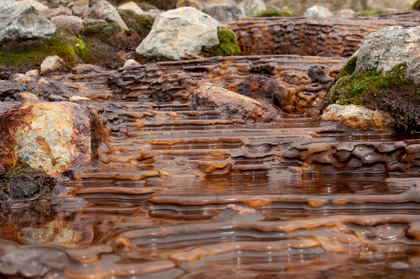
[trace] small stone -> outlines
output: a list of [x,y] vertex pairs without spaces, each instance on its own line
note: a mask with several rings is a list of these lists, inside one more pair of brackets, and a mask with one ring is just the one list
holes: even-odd
[[23,83],[28,83],[32,81],[35,81],[35,79],[31,77],[24,74],[18,73],[13,76],[13,81]]
[[179,1],[177,4],[177,8],[186,7],[193,7],[197,9],[198,10],[202,10],[204,7],[200,0],[184,0],[183,2]]
[[34,6],[37,11],[41,13],[43,13],[49,10],[49,8],[41,3],[35,0],[18,0],[18,2],[23,3]]
[[31,71],[27,71],[25,74],[28,76],[38,76],[39,74],[39,70],[29,70]]
[[122,68],[124,69],[130,66],[139,65],[141,64],[139,63],[135,60],[134,59],[130,59],[128,60],[124,63],[124,64]]
[[84,17],[85,23],[87,19],[101,20],[105,20],[105,22],[110,23],[118,23],[124,30],[128,30],[128,28],[124,21],[122,19],[118,12],[118,11],[113,5],[108,2],[104,0],[100,0],[91,7],[87,12]]
[[410,269],[410,265],[404,262],[394,262],[392,263],[391,263],[390,267],[393,269],[401,270],[405,270]]
[[50,19],[56,16],[63,15],[72,15],[72,11],[67,7],[62,6],[57,8],[46,10],[48,11],[43,12],[43,16],[48,19]]
[[62,70],[65,66],[65,63],[63,59],[56,55],[52,56],[49,56],[45,58],[40,67],[40,71],[41,75],[45,74],[49,72],[53,72],[58,70]]
[[311,7],[306,10],[304,16],[309,17],[330,17],[334,15],[328,10],[330,9],[327,8],[322,6],[316,5]]
[[57,28],[56,33],[59,35],[80,35],[82,34],[84,29],[84,25],[83,21],[80,17],[74,16],[63,15],[59,15],[52,18],[51,17],[51,22],[55,24]]
[[137,14],[137,15],[141,15],[145,13],[144,12],[135,2],[129,2],[127,3],[122,5],[118,7],[118,10],[128,10],[133,12]]
[[226,1],[228,2],[217,3],[209,5],[207,5],[201,10],[205,13],[218,20],[219,21],[226,21],[228,22],[240,20],[240,19],[245,17],[246,16],[242,9],[240,9],[236,3],[237,2],[231,1]]
[[39,97],[34,94],[30,92],[22,92],[15,94],[15,97],[17,101],[40,101]]
[[81,96],[71,96],[70,98],[69,96],[69,101],[74,102],[78,102],[91,101],[91,99],[87,97]]
[[245,0],[239,4],[239,7],[243,9],[247,17],[248,16],[253,15],[259,11],[268,9],[267,8],[267,7],[263,0]]

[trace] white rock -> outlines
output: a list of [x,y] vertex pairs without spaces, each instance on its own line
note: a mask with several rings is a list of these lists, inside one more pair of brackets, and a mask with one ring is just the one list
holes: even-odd
[[328,10],[330,9],[327,8],[322,6],[316,5],[311,7],[306,10],[304,16],[309,17],[330,17],[334,15]]
[[55,32],[56,28],[49,20],[39,14],[38,10],[32,5],[26,4],[22,2],[17,2],[14,0],[2,0],[0,3],[0,42],[9,41],[15,41],[21,39],[44,38],[53,36]]
[[247,16],[252,15],[259,11],[268,9],[267,8],[266,5],[263,0],[245,0],[239,4],[239,7],[243,9],[243,10]]
[[63,59],[56,55],[52,56],[49,56],[45,58],[40,67],[40,73],[43,74],[48,73],[46,72],[51,72],[62,69],[65,65],[65,63]]
[[130,66],[136,65],[140,65],[140,63],[139,63],[133,59],[128,59],[130,60],[127,60],[124,64],[122,68],[124,69]]
[[128,28],[124,21],[122,19],[117,10],[113,5],[108,2],[104,0],[100,0],[92,6],[84,17],[84,19],[92,20],[93,19],[97,20],[100,19],[104,20],[109,23],[118,23],[123,29],[128,30]]
[[38,76],[39,74],[39,70],[29,70],[31,71],[27,71],[25,74],[28,76]]
[[129,2],[127,3],[122,5],[118,7],[118,10],[128,10],[132,11],[137,14],[140,15],[141,15],[145,12],[135,3],[133,2]]
[[141,43],[136,50],[142,56],[150,58],[154,57],[159,58],[164,57],[173,60],[180,60],[186,54],[201,55],[201,47],[210,48],[219,44],[217,32],[218,21],[196,9],[191,7],[184,7],[164,12],[157,17],[149,34]]

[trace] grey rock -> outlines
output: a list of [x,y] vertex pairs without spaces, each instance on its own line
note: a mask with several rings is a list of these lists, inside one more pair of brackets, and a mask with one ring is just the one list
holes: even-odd
[[51,37],[54,35],[56,28],[49,20],[39,14],[38,10],[32,5],[27,4],[13,0],[4,0],[0,2],[0,42],[11,41],[15,41],[21,39],[44,38]]
[[40,66],[40,73],[43,74],[48,73],[46,72],[51,72],[62,69],[65,65],[65,63],[63,59],[56,55],[52,56],[49,56],[44,59]]
[[333,16],[333,15],[328,8],[322,6],[316,5],[311,7],[306,10],[304,16],[309,17],[329,17]]
[[267,10],[273,10],[280,11],[282,10],[278,7],[274,5],[266,5]]
[[104,0],[102,0],[96,3],[91,7],[83,18],[85,20],[92,20],[90,19],[98,20],[102,19],[109,23],[118,23],[123,29],[128,30],[128,28],[124,21],[123,21],[116,8],[111,4]]
[[58,8],[50,9],[47,11],[43,12],[43,16],[48,19],[50,19],[56,16],[63,15],[72,15],[72,11],[67,7],[60,7]]
[[228,1],[226,2],[209,5],[204,7],[202,11],[207,14],[211,16],[219,21],[236,21],[246,16],[243,11],[243,10],[239,8],[235,1]]
[[145,12],[135,3],[133,2],[129,2],[127,3],[122,5],[118,7],[118,10],[128,10],[133,12],[139,15],[141,15]]
[[87,0],[79,0],[75,2],[70,4],[69,7],[71,7],[73,14],[77,16],[83,16],[89,9],[89,1]]
[[240,3],[239,7],[242,8],[247,16],[252,15],[259,11],[268,9],[267,8],[266,5],[263,0],[244,0],[244,1]]
[[173,60],[181,60],[185,54],[201,55],[203,48],[211,48],[219,44],[217,32],[218,22],[213,18],[192,7],[183,7],[160,14],[156,19],[149,34],[136,49],[137,53],[148,58],[165,58]]
[[78,35],[82,34],[84,29],[84,25],[83,20],[79,17],[75,16],[59,15],[60,16],[53,17],[51,20],[52,23],[56,25],[57,28],[56,33],[60,35]]
[[412,80],[416,86],[420,86],[420,27],[414,27],[406,28],[399,26],[391,26],[369,35],[360,49],[357,54],[356,72],[363,72],[372,71],[381,72],[379,71],[387,72],[391,71],[395,66],[401,63],[406,63],[406,67],[405,72],[407,77]]
[[41,13],[48,11],[50,9],[45,5],[35,0],[18,0],[18,2],[27,4],[32,5]]

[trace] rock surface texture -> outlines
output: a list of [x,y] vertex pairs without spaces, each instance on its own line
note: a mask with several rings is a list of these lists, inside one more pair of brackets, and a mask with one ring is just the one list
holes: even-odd
[[90,163],[92,154],[91,143],[92,142],[90,113],[88,109],[77,104],[66,102],[43,103],[39,102],[28,102],[21,104],[15,104],[13,107],[3,108],[0,116],[2,125],[0,145],[6,148],[2,151],[9,150],[9,154],[2,154],[5,159],[0,162],[0,169],[4,171],[8,167],[12,166],[19,162],[25,163],[31,167],[36,169],[40,168],[49,175],[56,177],[65,172]]
[[228,2],[217,3],[205,6],[202,10],[205,13],[218,20],[219,21],[225,21],[227,22],[240,20],[241,18],[245,17],[243,10],[239,8],[237,4],[233,1],[226,1]]
[[155,21],[149,34],[141,43],[137,49],[137,53],[147,58],[161,58],[173,60],[181,60],[182,57],[188,54],[198,56],[202,54],[202,48],[210,49],[219,44],[217,32],[218,22],[210,16],[190,7],[183,7],[160,14]]
[[60,15],[52,18],[51,17],[51,22],[57,27],[56,34],[61,35],[80,35],[82,34],[84,29],[84,25],[83,21],[80,17],[64,15]]
[[84,19],[91,20],[96,20],[100,19],[104,20],[109,23],[118,23],[123,29],[127,30],[128,28],[124,21],[122,19],[117,10],[113,5],[108,2],[104,0],[101,0],[96,3],[92,6],[84,17]]
[[64,60],[60,58],[61,57],[54,55],[56,56],[49,56],[44,60],[40,66],[40,72],[41,74],[45,74],[49,72],[54,72],[52,71],[60,70],[64,68],[65,64]]
[[420,27],[405,28],[400,26],[390,26],[369,35],[366,39],[362,47],[358,50],[357,57],[356,72],[365,72],[369,71],[380,72],[390,72],[393,68],[399,64],[404,63],[406,64],[405,72],[407,77],[414,82],[415,86],[420,86]]
[[22,39],[43,38],[53,36],[56,28],[51,22],[41,15],[33,5],[17,2],[14,0],[4,0],[0,2],[0,42],[14,41]]
[[366,108],[362,106],[352,105],[342,105],[334,104],[327,107],[322,116],[322,119],[326,121],[337,121],[344,124],[349,127],[356,129],[363,130],[374,130],[381,131],[390,130],[393,128],[394,122],[393,118],[388,114],[384,112],[371,110]]

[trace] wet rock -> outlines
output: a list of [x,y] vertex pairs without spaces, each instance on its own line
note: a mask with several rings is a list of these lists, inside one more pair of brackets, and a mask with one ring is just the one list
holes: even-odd
[[420,27],[414,27],[406,28],[399,26],[390,26],[369,35],[357,53],[357,57],[356,72],[365,72],[369,71],[380,72],[391,72],[394,67],[402,63],[406,64],[405,72],[407,77],[414,82],[415,86],[420,86],[420,77],[418,74],[418,70],[420,67],[420,54],[417,50],[420,46]]
[[44,60],[40,66],[40,73],[41,75],[45,74],[49,72],[53,72],[58,70],[62,70],[65,66],[65,63],[63,59],[56,55],[52,56],[49,56]]
[[333,16],[333,15],[328,8],[322,6],[316,5],[311,7],[306,10],[304,16],[309,17],[329,17]]
[[256,99],[261,99],[268,102],[274,103],[274,94],[279,90],[280,84],[279,82],[272,78],[270,78],[264,75],[256,74],[251,74],[245,78],[240,89],[240,93],[245,96]]
[[191,97],[195,106],[210,106],[215,107],[233,117],[238,116],[246,119],[250,119],[256,121],[268,122],[273,120],[279,116],[280,112],[267,102],[255,100],[209,83],[205,83],[200,86],[193,94]]
[[322,119],[326,121],[337,121],[345,125],[354,129],[367,130],[374,130],[383,131],[392,129],[394,124],[394,119],[388,114],[384,112],[379,111],[375,111],[365,108],[361,106],[353,105],[342,105],[334,104],[328,106],[323,112]]
[[48,20],[39,13],[34,6],[12,0],[4,0],[0,2],[0,42],[14,41],[23,39],[40,38],[53,37],[56,27]]
[[14,201],[31,200],[39,198],[41,195],[45,194],[50,195],[52,190],[56,184],[56,180],[42,171],[34,169],[24,164],[18,164],[7,172],[3,179],[0,179],[0,201],[4,202],[9,201]]
[[118,10],[128,10],[133,12],[137,14],[137,15],[141,15],[145,12],[134,2],[128,2],[118,7]]
[[48,11],[43,12],[43,16],[48,19],[50,19],[57,16],[61,15],[65,15],[70,16],[72,15],[72,11],[67,7],[62,6],[57,8],[46,10]]
[[152,29],[149,34],[141,43],[135,51],[142,56],[151,59],[158,59],[181,60],[186,53],[190,53],[196,55],[201,55],[202,48],[211,49],[219,44],[217,32],[218,22],[210,16],[190,7],[185,7],[163,13],[158,16],[153,25]]
[[238,6],[241,7],[244,11],[246,16],[252,15],[258,12],[258,11],[265,10],[267,9],[266,4],[261,0],[245,0]]
[[80,17],[64,15],[61,15],[51,18],[51,22],[57,26],[56,34],[61,35],[75,35],[77,36],[82,34],[84,29],[84,25],[83,21]]
[[101,0],[93,5],[85,15],[83,18],[85,20],[105,20],[105,22],[110,23],[117,23],[125,30],[129,29],[128,28],[124,21],[123,21],[116,8],[111,4],[104,0]]
[[235,1],[228,1],[227,2],[217,3],[205,6],[202,10],[205,13],[218,20],[219,21],[225,21],[229,22],[232,21],[236,21],[246,16],[243,11],[243,10],[239,8]]
[[193,7],[199,10],[202,10],[204,6],[203,5],[200,0],[185,0],[181,2],[181,1],[178,2],[176,7],[178,8],[183,7]]
[[0,142],[5,160],[1,161],[0,170],[4,170],[20,162],[26,164],[35,169],[39,168],[49,175],[56,177],[60,176],[62,173],[90,163],[92,154],[91,144],[92,138],[91,128],[92,129],[91,113],[89,109],[74,103],[64,102],[43,103],[37,102],[28,102],[11,108],[0,114],[1,122],[1,133]]

